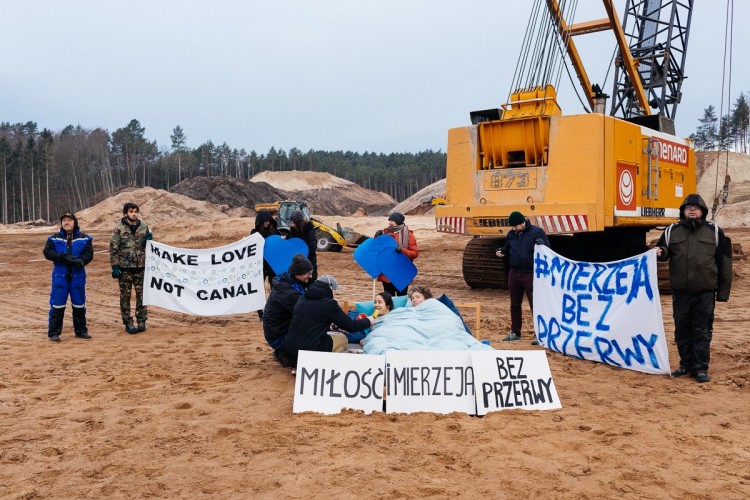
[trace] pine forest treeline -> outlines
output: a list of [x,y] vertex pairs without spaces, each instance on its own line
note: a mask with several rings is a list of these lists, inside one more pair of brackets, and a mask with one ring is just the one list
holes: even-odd
[[302,151],[296,148],[287,150],[272,148],[264,154],[233,148],[226,144],[216,145],[209,141],[193,149],[186,147],[187,136],[179,125],[174,128],[169,148],[161,147],[147,138],[145,129],[136,119],[112,133],[99,128],[93,130],[71,125],[58,132],[38,128],[35,122],[13,124],[0,121],[0,192],[2,197],[0,222],[4,224],[41,219],[53,222],[61,211],[82,209],[111,194],[123,186],[141,187],[146,186],[167,190],[184,179],[196,176],[230,176],[248,179],[266,170],[277,171],[301,170],[327,172],[373,190],[386,192],[399,202],[428,185],[445,177],[446,153],[431,150],[415,153],[362,153],[347,151]]

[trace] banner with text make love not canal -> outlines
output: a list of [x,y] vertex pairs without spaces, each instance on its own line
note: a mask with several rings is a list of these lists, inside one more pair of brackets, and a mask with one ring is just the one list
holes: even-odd
[[534,259],[534,325],[540,344],[548,349],[575,357],[604,363],[609,365],[652,374],[667,374],[670,370],[657,278],[655,250],[618,261],[602,263],[579,262],[566,259],[545,246],[536,245]]
[[204,316],[239,314],[262,309],[266,303],[263,276],[263,261],[264,239],[257,233],[239,241],[220,247],[204,249],[194,249],[176,248],[150,240],[147,245],[144,285],[144,304],[157,306],[191,315]]

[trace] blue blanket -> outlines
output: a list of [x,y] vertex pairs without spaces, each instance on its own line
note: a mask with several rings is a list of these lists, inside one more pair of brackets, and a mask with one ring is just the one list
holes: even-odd
[[460,318],[447,307],[435,299],[428,299],[418,306],[395,309],[376,321],[370,333],[364,340],[364,348],[365,354],[383,354],[388,350],[493,350],[490,346],[483,344],[467,333]]

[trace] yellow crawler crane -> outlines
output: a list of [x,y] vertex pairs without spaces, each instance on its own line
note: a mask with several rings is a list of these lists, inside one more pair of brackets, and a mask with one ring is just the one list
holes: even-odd
[[[467,244],[463,259],[463,276],[469,287],[507,288],[505,262],[495,256],[495,249],[502,246],[509,230],[508,215],[519,210],[534,224],[545,230],[555,251],[575,260],[606,261],[631,256],[646,250],[646,233],[655,227],[668,225],[678,219],[681,200],[696,189],[695,158],[692,142],[672,135],[673,123],[661,113],[652,116],[650,109],[659,96],[646,94],[636,60],[632,58],[611,1],[603,1],[609,18],[567,27],[557,1],[547,0],[550,17],[585,92],[591,111],[585,114],[564,116],[558,106],[554,87],[549,84],[523,88],[512,93],[508,103],[501,108],[471,113],[472,125],[448,130],[446,204],[435,207],[437,231],[476,236]],[[632,89],[624,94],[631,100],[617,103],[637,112],[634,116],[622,118],[604,114],[606,98],[597,86],[591,86],[571,36],[611,28],[618,40],[622,75]]]

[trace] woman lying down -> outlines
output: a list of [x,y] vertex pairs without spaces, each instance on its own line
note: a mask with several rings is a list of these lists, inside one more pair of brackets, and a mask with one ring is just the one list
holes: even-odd
[[376,296],[375,305],[377,310],[383,309],[374,323],[371,331],[362,341],[365,354],[383,354],[388,350],[493,350],[490,346],[481,343],[466,331],[462,320],[446,306],[434,298],[428,298],[413,307],[405,307],[393,309],[393,305],[379,308],[380,302]]

